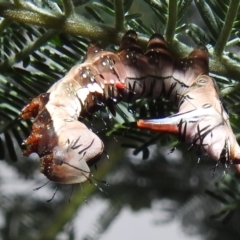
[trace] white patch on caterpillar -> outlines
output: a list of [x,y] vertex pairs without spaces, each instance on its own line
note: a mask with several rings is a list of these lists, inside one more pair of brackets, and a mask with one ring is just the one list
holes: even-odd
[[81,101],[83,103],[86,101],[87,97],[88,96],[90,91],[89,90],[87,87],[81,87],[83,88],[79,88],[76,92],[77,96]]
[[94,83],[93,82],[93,86],[95,90],[95,92],[97,92],[101,94],[103,94],[103,89],[98,85],[100,84]]

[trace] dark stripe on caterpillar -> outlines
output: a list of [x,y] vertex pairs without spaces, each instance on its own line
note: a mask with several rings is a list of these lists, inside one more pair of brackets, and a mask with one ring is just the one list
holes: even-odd
[[[125,34],[120,45],[119,51],[115,53],[103,50],[99,45],[89,45],[86,60],[81,64],[75,66],[61,79],[52,86],[46,94],[41,94],[23,109],[21,113],[22,118],[36,117],[34,121],[31,134],[25,142],[27,146],[26,156],[35,151],[40,157],[42,171],[50,180],[66,184],[83,182],[89,177],[89,166],[102,154],[103,146],[101,140],[84,125],[78,121],[79,117],[90,114],[106,105],[115,116],[115,105],[120,101],[132,102],[137,99],[149,97],[167,97],[178,105],[178,113],[164,119],[150,120],[138,120],[139,127],[152,129],[177,135],[184,142],[197,146],[215,160],[230,163],[239,163],[240,157],[239,146],[232,131],[228,117],[220,101],[217,87],[213,79],[209,77],[208,54],[204,47],[195,48],[185,59],[176,60],[171,56],[164,38],[159,34],[155,34],[150,38],[145,54],[137,43],[137,35],[132,29]],[[84,156],[79,156],[79,151]]]

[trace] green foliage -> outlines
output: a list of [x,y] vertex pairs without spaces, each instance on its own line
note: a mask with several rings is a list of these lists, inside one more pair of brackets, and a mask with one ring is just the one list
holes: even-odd
[[240,208],[240,190],[239,179],[239,175],[234,177],[229,175],[224,178],[223,181],[219,182],[216,183],[216,190],[214,191],[210,190],[206,190],[206,194],[207,193],[212,197],[219,201],[224,205],[221,210],[212,215],[212,218],[221,218],[223,219],[222,223],[227,223],[228,219],[233,215],[236,210]]
[[[98,41],[107,46],[114,48],[118,45],[122,36],[126,30],[132,28],[139,33],[139,42],[144,47],[150,34],[159,29],[165,36],[170,48],[176,57],[184,57],[195,44],[204,43],[208,44],[210,59],[210,70],[218,83],[225,103],[230,113],[232,123],[237,136],[240,136],[239,115],[240,96],[239,92],[240,70],[239,65],[240,59],[239,52],[240,40],[239,36],[240,14],[238,0],[219,1],[215,0],[195,0],[167,1],[147,0],[143,1],[129,0],[72,1],[68,0],[57,1],[45,0],[36,0],[32,1],[16,0],[8,1],[0,0],[0,124],[0,159],[6,159],[10,164],[18,159],[22,141],[28,136],[31,128],[31,122],[19,120],[19,113],[23,106],[27,104],[30,99],[47,90],[49,86],[59,79],[74,65],[82,61],[84,57],[88,43]],[[109,135],[124,136],[131,143],[125,143],[124,147],[133,148],[136,155],[141,152],[144,159],[148,157],[150,153],[149,146],[155,143],[163,145],[171,143],[176,139],[138,130],[133,123],[136,117],[154,117],[165,116],[174,110],[174,106],[166,100],[154,100],[144,99],[136,102],[131,105],[121,104],[113,124],[114,126],[106,131]],[[224,203],[224,207],[215,217],[230,213],[239,207],[239,183],[232,178],[230,182],[220,183],[216,186],[219,192],[208,191],[209,194]],[[46,235],[53,238],[65,223],[71,219],[78,206],[76,197],[73,201],[71,213],[64,215],[69,209],[65,207],[57,225],[50,225]],[[113,204],[117,210],[112,212],[113,217],[117,215],[119,208],[119,204]],[[109,222],[105,220],[103,228],[107,228]],[[130,108],[134,112],[134,116],[128,113]],[[26,207],[25,211],[33,210]],[[33,235],[36,233],[30,233],[28,237]],[[227,200],[230,196],[231,201]]]

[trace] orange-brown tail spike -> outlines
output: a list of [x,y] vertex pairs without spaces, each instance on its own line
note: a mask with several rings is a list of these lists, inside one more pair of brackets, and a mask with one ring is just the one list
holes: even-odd
[[168,134],[178,135],[179,132],[178,125],[177,123],[173,123],[171,119],[167,119],[169,120],[167,122],[166,119],[155,119],[150,120],[138,120],[137,122],[137,126],[141,128],[144,128],[157,131],[164,133],[170,133]]

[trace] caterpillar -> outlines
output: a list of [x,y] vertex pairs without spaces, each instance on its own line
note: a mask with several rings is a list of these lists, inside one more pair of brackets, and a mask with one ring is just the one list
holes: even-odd
[[144,120],[137,120],[138,127],[151,129],[165,133],[175,134],[182,141],[198,147],[201,151],[206,153],[215,160],[227,165],[236,164],[238,170],[240,161],[240,148],[230,125],[229,118],[221,103],[217,86],[215,82],[209,75],[208,53],[204,47],[196,47],[186,58],[178,59],[173,58],[162,35],[156,33],[150,38],[145,53],[137,43],[137,33],[130,29],[123,37],[118,52],[114,53],[103,49],[97,44],[89,46],[84,62],[75,66],[61,79],[54,84],[48,91],[33,99],[21,112],[22,119],[34,118],[31,135],[22,143],[28,147],[22,154],[28,155],[34,152],[38,154],[40,158],[41,171],[49,180],[65,184],[73,184],[85,181],[89,178],[90,171],[89,167],[99,159],[103,151],[103,142],[79,120],[80,116],[93,113],[103,106],[107,106],[114,116],[115,114],[115,105],[120,101],[130,102],[142,98],[154,98],[165,97],[175,102],[178,106],[178,113],[162,119]]

